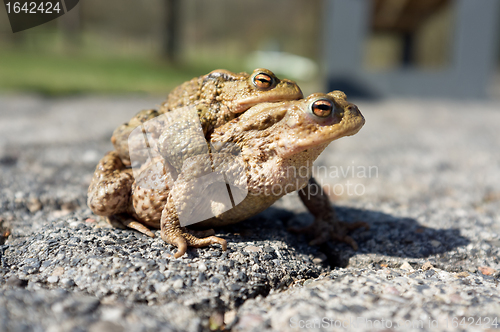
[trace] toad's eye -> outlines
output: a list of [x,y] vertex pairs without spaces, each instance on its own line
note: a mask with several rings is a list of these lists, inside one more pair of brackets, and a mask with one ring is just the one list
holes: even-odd
[[269,89],[273,86],[274,82],[274,78],[269,75],[262,73],[258,73],[260,74],[255,75],[253,79],[253,83],[255,87],[261,90],[265,90]]
[[319,117],[325,117],[329,116],[332,112],[333,108],[333,102],[327,99],[321,99],[316,101],[311,104],[311,109],[312,113]]

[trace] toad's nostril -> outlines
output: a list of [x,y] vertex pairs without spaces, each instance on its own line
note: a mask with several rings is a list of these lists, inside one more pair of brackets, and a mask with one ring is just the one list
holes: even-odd
[[347,108],[347,110],[351,113],[356,114],[360,113],[358,107],[355,105],[349,105]]

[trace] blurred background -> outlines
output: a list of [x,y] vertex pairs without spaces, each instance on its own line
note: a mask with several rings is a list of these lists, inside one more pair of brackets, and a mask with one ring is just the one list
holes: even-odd
[[256,0],[249,2],[226,0],[151,0],[145,1],[123,0],[81,0],[75,8],[58,19],[18,33],[12,33],[5,10],[0,10],[0,93],[29,91],[48,95],[130,93],[165,96],[174,87],[185,81],[218,68],[250,72],[257,67],[268,67],[280,76],[296,80],[307,94],[318,91],[345,90],[350,97],[377,97],[394,96],[482,98],[500,96],[498,73],[500,28],[500,8],[497,0],[397,0]]

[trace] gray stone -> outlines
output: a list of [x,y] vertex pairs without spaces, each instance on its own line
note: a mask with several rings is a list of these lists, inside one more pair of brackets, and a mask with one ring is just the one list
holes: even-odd
[[[114,128],[141,109],[162,101],[120,97],[70,97],[62,99],[0,95],[0,137],[10,143],[0,148],[0,224],[10,226],[11,235],[0,248],[0,330],[68,331],[88,327],[93,330],[135,330],[199,331],[208,329],[210,317],[216,312],[235,331],[289,331],[296,318],[313,323],[316,318],[346,319],[352,316],[398,322],[417,321],[423,317],[493,317],[500,309],[500,293],[498,287],[500,228],[498,224],[500,183],[498,145],[500,141],[498,101],[468,103],[449,101],[392,100],[358,104],[368,123],[357,135],[339,140],[326,149],[316,162],[328,170],[316,169],[324,187],[333,190],[335,184],[358,183],[366,190],[362,195],[338,195],[335,202],[339,219],[349,221],[363,220],[370,224],[370,230],[359,229],[350,234],[360,247],[356,252],[345,244],[331,241],[321,246],[309,246],[307,237],[290,233],[285,228],[296,223],[305,226],[311,219],[295,194],[284,197],[270,209],[247,221],[215,231],[229,242],[229,250],[223,253],[217,245],[204,248],[192,248],[179,260],[168,255],[175,249],[159,237],[151,238],[129,229],[115,229],[90,212],[86,204],[86,190],[97,161],[88,150],[100,156],[112,148],[109,137]],[[359,171],[375,165],[377,172],[365,177],[345,171],[353,166]],[[32,214],[25,205],[30,197],[37,197],[43,207]],[[70,128],[53,127],[71,115]],[[341,174],[335,178],[333,165]],[[16,163],[4,162],[10,156]]]

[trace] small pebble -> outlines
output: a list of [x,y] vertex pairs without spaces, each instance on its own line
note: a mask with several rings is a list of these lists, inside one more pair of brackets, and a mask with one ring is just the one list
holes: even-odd
[[496,270],[490,267],[482,266],[483,267],[478,267],[478,270],[484,275],[493,275],[496,271]]
[[51,275],[53,276],[49,276],[47,279],[47,282],[50,283],[57,283],[59,279],[59,277],[57,276]]
[[440,246],[441,246],[441,242],[440,242],[436,240],[431,240],[430,242],[432,246],[436,248]]
[[243,250],[248,253],[254,252],[258,252],[262,251],[262,248],[261,247],[253,246],[246,246]]
[[313,263],[318,265],[323,263],[323,260],[320,258],[317,257],[313,259]]
[[431,263],[427,261],[427,262],[424,263],[421,268],[423,268],[421,269],[425,271],[433,268],[434,268],[432,264]]
[[405,270],[410,271],[414,270],[412,266],[407,262],[405,261],[402,265],[401,263],[400,269],[401,269]]
[[172,287],[175,289],[179,289],[183,288],[184,284],[183,285],[183,281],[182,279],[178,279],[173,283]]

